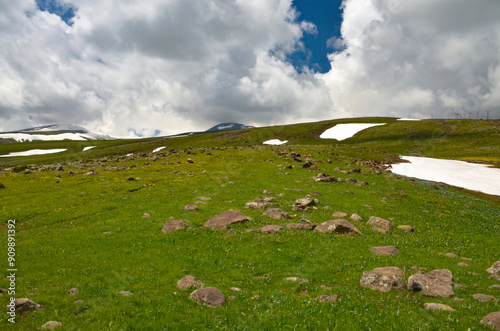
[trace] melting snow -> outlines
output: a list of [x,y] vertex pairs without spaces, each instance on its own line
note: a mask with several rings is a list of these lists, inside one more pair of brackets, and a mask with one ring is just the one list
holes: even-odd
[[83,148],[83,152],[84,152],[93,148],[98,147],[96,146],[87,146],[89,147],[85,147]]
[[5,134],[0,134],[0,139],[13,139],[19,142],[32,141],[34,140],[39,141],[68,140],[85,140],[94,139],[89,135],[78,133],[66,133],[50,135],[38,134],[13,133],[7,133]]
[[393,173],[410,177],[413,177],[425,180],[440,182],[470,190],[482,192],[487,194],[500,195],[500,169],[492,168],[487,165],[470,163],[462,161],[437,159],[432,158],[404,156],[400,158],[411,162],[407,163],[393,164],[391,169]]
[[263,144],[270,145],[282,145],[288,143],[288,140],[282,141],[278,139],[274,139],[270,140],[263,142]]
[[218,126],[217,129],[220,130],[228,129],[234,127],[234,124],[228,124],[230,125],[222,126]]
[[38,155],[49,154],[58,153],[66,151],[68,149],[32,149],[34,150],[30,150],[21,152],[13,152],[8,154],[2,155],[0,155],[0,157],[7,157],[26,156]]
[[350,123],[348,124],[339,124],[327,130],[320,135],[320,138],[325,139],[335,139],[339,141],[347,139],[353,137],[357,133],[368,128],[376,126],[385,125],[386,123],[369,124],[367,123]]
[[163,149],[167,147],[158,147],[160,148],[156,148],[155,151],[154,149],[152,153],[155,153],[162,150]]
[[396,120],[400,121],[420,121],[420,119],[404,118],[400,118]]

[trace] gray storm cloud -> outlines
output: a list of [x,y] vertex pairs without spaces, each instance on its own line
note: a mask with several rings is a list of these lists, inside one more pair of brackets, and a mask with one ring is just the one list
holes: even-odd
[[235,121],[253,125],[268,125],[353,116],[456,117],[455,112],[475,118],[479,111],[482,116],[499,117],[500,95],[499,41],[500,37],[500,10],[494,1],[431,0],[409,1],[347,0],[343,2],[344,12],[341,37],[334,40],[340,51],[328,55],[332,63],[332,70],[324,75],[305,70],[299,73],[287,60],[287,55],[302,48],[301,39],[305,33],[317,33],[314,24],[300,21],[291,0],[231,0],[107,1],[81,0],[71,27],[55,15],[39,11],[33,1],[23,0],[12,2],[0,0],[0,105],[1,131],[51,123],[69,123],[117,136],[131,135],[129,128],[148,136],[160,129],[162,135],[205,129],[218,122]]

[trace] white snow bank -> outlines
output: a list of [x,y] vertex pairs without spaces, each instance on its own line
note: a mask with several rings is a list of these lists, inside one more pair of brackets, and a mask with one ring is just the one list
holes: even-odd
[[270,140],[263,142],[263,144],[270,145],[282,145],[288,143],[288,140],[282,141],[278,139],[274,139]]
[[412,162],[408,163],[393,164],[391,168],[392,172],[401,175],[432,181],[441,182],[470,190],[477,191],[493,195],[500,195],[500,169],[492,168],[487,165],[470,163],[462,161],[437,159],[422,157],[414,157],[404,156],[400,158]]
[[155,151],[154,149],[152,153],[155,153],[162,150],[163,149],[167,147],[158,147],[160,148],[156,148]]
[[420,119],[404,118],[401,118],[397,119],[397,121],[421,121]]
[[87,146],[89,147],[84,147],[83,150],[84,153],[86,151],[94,148],[98,146]]
[[66,151],[68,149],[32,149],[34,150],[30,150],[21,152],[13,152],[8,154],[2,155],[0,155],[0,157],[7,157],[26,156],[38,155],[49,154],[58,153]]
[[385,125],[386,123],[371,124],[365,123],[351,123],[347,124],[338,124],[322,133],[319,138],[326,139],[335,139],[339,141],[347,139],[353,137],[357,133],[368,128],[376,126]]
[[0,134],[0,139],[13,139],[18,142],[33,141],[43,141],[66,140],[80,140],[78,141],[87,140],[91,140],[95,139],[89,135],[78,133],[66,133],[50,135],[38,134],[13,133],[7,133],[5,134]]

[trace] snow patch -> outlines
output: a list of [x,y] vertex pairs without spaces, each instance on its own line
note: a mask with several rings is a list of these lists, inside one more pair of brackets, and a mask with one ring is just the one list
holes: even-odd
[[420,119],[404,118],[401,118],[397,119],[397,121],[421,121]]
[[21,152],[13,152],[8,154],[2,155],[0,155],[0,157],[8,157],[25,156],[40,155],[58,153],[66,151],[68,149],[32,149],[34,150],[30,150]]
[[163,147],[156,148],[155,151],[154,149],[152,153],[155,153],[162,150],[162,149],[167,148],[165,146]]
[[235,126],[234,124],[228,124],[230,125],[222,126],[218,126],[217,129],[219,130],[223,130],[231,128]]
[[338,124],[322,133],[319,138],[326,139],[335,139],[339,141],[347,139],[353,137],[357,133],[368,128],[376,126],[384,125],[387,123],[379,123],[375,124],[371,123],[351,123],[347,124]]
[[66,133],[50,135],[38,134],[13,133],[6,133],[4,134],[0,134],[0,139],[13,139],[19,142],[34,141],[44,141],[67,140],[76,140],[80,141],[85,140],[93,140],[94,138],[90,135],[78,133]]
[[98,146],[87,146],[89,147],[84,147],[83,150],[84,153],[86,151],[94,148]]
[[432,181],[441,182],[454,186],[493,195],[500,195],[500,169],[492,168],[487,165],[470,163],[462,161],[437,159],[422,157],[418,157],[402,156],[401,158],[410,162],[410,163],[393,164],[390,169],[393,173],[406,176]]
[[282,145],[288,143],[288,140],[282,141],[278,139],[274,139],[270,140],[263,142],[263,144],[270,145]]

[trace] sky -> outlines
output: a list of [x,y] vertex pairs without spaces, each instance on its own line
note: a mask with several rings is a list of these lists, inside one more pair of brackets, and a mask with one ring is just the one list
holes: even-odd
[[360,116],[385,116],[421,118],[500,118],[500,7],[497,0],[227,0],[80,0],[75,2],[60,0],[0,0],[0,132],[56,123],[79,125],[95,132],[121,137],[167,135],[190,131],[202,131],[221,122],[236,122],[255,126],[276,125]]

